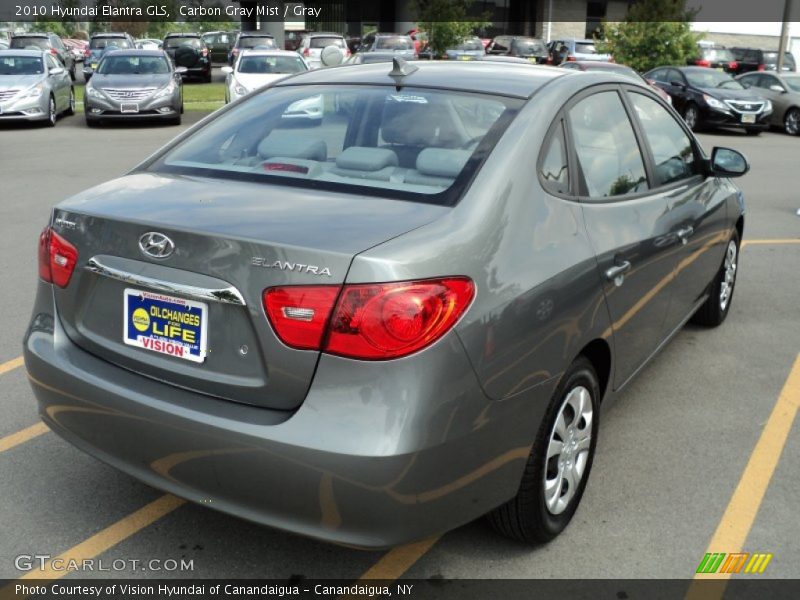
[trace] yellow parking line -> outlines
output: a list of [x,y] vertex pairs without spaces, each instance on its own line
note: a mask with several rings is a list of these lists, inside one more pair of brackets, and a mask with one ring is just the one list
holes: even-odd
[[395,580],[402,576],[409,569],[426,553],[434,546],[441,536],[437,536],[400,546],[391,550],[361,576],[359,582],[372,579],[389,580]]
[[13,370],[23,365],[24,363],[23,358],[24,357],[20,356],[16,358],[0,364],[0,375]]
[[[767,488],[778,463],[800,405],[800,355],[798,355],[776,403],[751,454],[748,462],[722,518],[708,546],[707,552],[719,552],[734,553],[741,552],[756,517]],[[725,588],[724,583],[714,588],[714,596],[709,596],[710,588],[700,583],[691,587],[686,598],[721,598]],[[731,576],[727,572],[711,575],[699,574],[695,577],[695,581],[713,578],[726,580]]]
[[[170,494],[166,494],[157,499],[61,554],[52,560],[42,569],[36,569],[25,574],[19,579],[58,579],[68,574],[66,570],[54,570],[52,566],[54,561],[62,561],[55,564],[65,565],[74,560],[78,565],[83,561],[91,559],[104,552],[185,504],[186,501]],[[9,589],[14,584],[9,584]]]
[[2,438],[0,438],[0,453],[7,451],[16,446],[48,432],[49,428],[42,422],[36,424]]
[[754,240],[744,240],[741,245],[743,247],[750,245],[775,245],[796,244],[800,244],[800,239],[756,239]]

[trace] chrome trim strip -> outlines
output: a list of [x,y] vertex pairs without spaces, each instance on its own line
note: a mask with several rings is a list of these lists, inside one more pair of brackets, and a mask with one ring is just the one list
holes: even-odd
[[[759,114],[763,109],[766,104],[762,101],[756,100],[752,101],[730,100],[727,99],[723,101],[728,107],[742,114]],[[742,107],[749,105],[755,107],[748,110],[746,110]]]
[[166,293],[176,294],[203,301],[210,301],[241,306],[247,306],[244,298],[240,292],[233,286],[217,289],[204,288],[169,282],[131,273],[105,265],[95,257],[91,257],[83,269],[93,273],[130,284],[146,287]]

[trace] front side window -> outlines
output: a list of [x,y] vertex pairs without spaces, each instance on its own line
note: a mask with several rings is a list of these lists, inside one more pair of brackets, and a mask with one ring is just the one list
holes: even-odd
[[279,86],[264,90],[212,121],[158,159],[148,168],[161,172],[180,173],[257,181],[448,204],[454,201],[518,110],[523,101],[485,95],[425,89],[404,88],[398,92],[394,86],[317,86]]
[[652,153],[655,165],[655,185],[665,185],[689,178],[699,173],[698,164],[690,138],[679,124],[663,106],[651,98],[639,93],[629,93],[630,98]]
[[604,198],[645,191],[648,187],[642,156],[632,127],[619,95],[613,91],[597,93],[581,100],[568,111],[569,122],[573,137],[578,160],[585,182],[587,195],[592,198]]

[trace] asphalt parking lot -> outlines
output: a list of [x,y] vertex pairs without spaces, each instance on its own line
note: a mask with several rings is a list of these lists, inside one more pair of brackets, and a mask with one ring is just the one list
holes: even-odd
[[367,552],[334,546],[250,524],[203,507],[176,501],[87,456],[39,425],[35,404],[20,360],[22,336],[29,320],[37,273],[37,239],[53,205],[69,195],[124,173],[168,140],[205,115],[187,112],[182,126],[115,126],[89,131],[80,115],[60,120],[55,129],[8,125],[0,128],[0,251],[3,279],[0,319],[0,524],[0,579],[37,574],[15,568],[18,555],[42,555],[123,560],[192,559],[193,571],[148,572],[134,566],[94,576],[166,577],[323,578],[692,578],[705,552],[762,552],[774,554],[762,577],[797,578],[800,555],[800,522],[797,518],[797,483],[800,479],[800,423],[792,421],[800,403],[800,322],[797,299],[800,286],[800,195],[800,140],[773,131],[754,138],[737,132],[700,135],[707,152],[716,144],[736,148],[749,156],[753,170],[739,181],[747,202],[745,237],[736,292],[728,322],[715,331],[689,325],[602,416],[598,451],[587,492],[571,526],[550,545],[530,548],[496,536],[482,520],[435,538],[387,552]]

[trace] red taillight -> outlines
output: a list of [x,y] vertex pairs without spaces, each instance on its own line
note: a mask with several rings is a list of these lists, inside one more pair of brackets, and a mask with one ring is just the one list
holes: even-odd
[[43,281],[54,284],[62,288],[67,286],[77,263],[78,257],[77,249],[69,242],[47,226],[40,235],[39,244],[39,276]]
[[738,62],[734,61],[728,63],[728,68],[733,71],[737,70],[738,68]]
[[[451,329],[469,306],[474,296],[474,284],[467,277],[448,278],[396,283],[344,285],[341,289],[337,286],[296,286],[265,289],[263,300],[268,318],[280,339],[289,346],[301,349],[315,349],[341,356],[365,360],[380,360],[397,358],[411,354],[433,343]],[[334,310],[337,295],[339,299]]]
[[310,52],[309,48],[305,48],[303,51],[303,55],[304,57],[308,57],[310,56]]
[[566,60],[569,62],[573,62],[577,60],[576,57],[572,56],[568,56]]
[[54,48],[50,48],[50,53],[53,55],[57,56],[58,54],[58,50]]
[[758,71],[765,71],[766,69],[766,65],[764,64],[759,64],[757,68]]
[[84,57],[88,58],[89,57],[91,56],[91,51],[89,47],[86,47],[84,51]]
[[695,65],[697,66],[704,67],[710,67],[711,65],[710,61],[703,59],[699,59],[695,61]]
[[201,55],[204,57],[208,56],[208,49],[206,48],[202,48],[201,51]]

